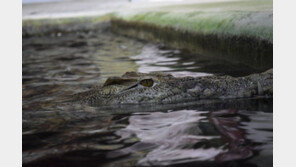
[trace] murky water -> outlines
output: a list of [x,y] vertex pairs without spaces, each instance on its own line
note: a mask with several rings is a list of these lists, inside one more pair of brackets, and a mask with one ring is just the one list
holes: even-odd
[[162,71],[170,73],[177,77],[182,76],[228,75],[237,76],[247,75],[256,71],[239,64],[235,64],[221,60],[213,60],[201,55],[195,55],[182,50],[177,50],[116,35],[105,29],[99,29],[95,31],[84,31],[72,33],[65,33],[53,31],[44,35],[28,36],[23,38],[23,162],[24,166],[232,166],[254,166],[267,167],[272,166],[272,146],[273,142],[272,131],[272,99],[221,100],[203,101],[179,104],[159,105],[104,107],[95,107],[73,103],[62,103],[65,97],[88,89],[94,85],[104,82],[107,77],[121,75],[128,71],[150,72],[155,71]]

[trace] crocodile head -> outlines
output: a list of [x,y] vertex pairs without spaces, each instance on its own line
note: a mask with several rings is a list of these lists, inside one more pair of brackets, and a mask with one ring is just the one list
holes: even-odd
[[189,98],[192,97],[185,93],[190,86],[190,82],[195,79],[190,77],[180,78],[176,78],[171,75],[162,73],[151,73],[149,74],[133,72],[128,72],[120,77],[111,77],[107,79],[103,85],[95,87],[91,90],[83,93],[79,95],[83,101],[93,104],[100,105],[124,104],[147,103],[168,103],[177,101],[181,99]]
[[102,105],[125,104],[154,103],[173,103],[186,101],[190,101],[196,99],[233,98],[253,97],[258,95],[263,96],[272,96],[272,86],[273,84],[272,69],[259,74],[253,74],[248,76],[235,78],[228,76],[218,76],[196,77],[198,78],[188,77],[176,78],[171,75],[162,73],[151,73],[149,74],[133,72],[128,72],[120,77],[109,77],[103,85],[95,87],[89,91],[80,93],[76,96],[78,100],[89,103],[92,105]]

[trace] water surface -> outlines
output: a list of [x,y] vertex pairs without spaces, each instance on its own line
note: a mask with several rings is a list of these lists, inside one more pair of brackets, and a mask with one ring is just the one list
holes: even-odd
[[272,166],[272,146],[273,142],[272,131],[272,99],[256,99],[222,100],[199,101],[187,103],[160,105],[148,105],[142,106],[136,105],[109,107],[95,107],[84,104],[63,102],[64,98],[88,89],[97,84],[102,84],[109,76],[119,76],[128,71],[149,72],[159,71],[170,73],[176,77],[185,76],[200,77],[210,75],[223,75],[242,76],[257,72],[250,68],[240,64],[236,64],[221,60],[208,58],[204,55],[192,54],[184,50],[178,50],[155,44],[128,38],[111,33],[108,29],[99,29],[66,33],[55,29],[42,34],[28,35],[23,37],[23,134],[23,162],[24,166],[76,166],[254,166],[267,167]]

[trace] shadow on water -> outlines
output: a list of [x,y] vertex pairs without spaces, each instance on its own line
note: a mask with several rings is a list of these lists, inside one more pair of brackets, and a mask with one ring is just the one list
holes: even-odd
[[256,72],[249,68],[219,60],[211,60],[201,55],[193,55],[185,51],[167,48],[163,46],[143,42],[112,34],[108,29],[97,28],[97,30],[81,31],[66,33],[55,29],[43,34],[34,34],[23,36],[23,114],[23,166],[30,166],[171,166],[255,166],[266,167],[272,166],[272,115],[272,99],[249,99],[201,101],[162,105],[135,105],[103,107],[96,107],[74,103],[61,103],[64,97],[86,90],[95,85],[103,82],[107,77],[121,75],[127,71],[137,71],[142,72],[163,71],[178,76],[230,75],[241,76]]

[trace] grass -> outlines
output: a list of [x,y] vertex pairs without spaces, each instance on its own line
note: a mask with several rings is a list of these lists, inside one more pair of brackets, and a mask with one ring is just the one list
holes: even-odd
[[132,21],[148,23],[164,27],[165,26],[172,27],[181,31],[183,30],[207,34],[247,36],[267,40],[272,42],[273,38],[273,25],[272,0],[245,0],[239,1],[220,2],[210,3],[190,4],[174,6],[167,6],[141,12],[123,13],[117,13],[112,16],[117,19],[121,19],[127,21]]
[[240,11],[257,11],[268,10],[272,9],[273,1],[271,0],[236,0],[234,1],[217,2],[207,3],[193,4],[177,5],[167,6],[159,8],[159,10],[166,10],[170,11],[175,10],[173,11],[180,10],[184,10],[184,9],[188,10],[192,9],[194,10],[211,11],[215,10],[226,11],[235,11],[233,10]]

